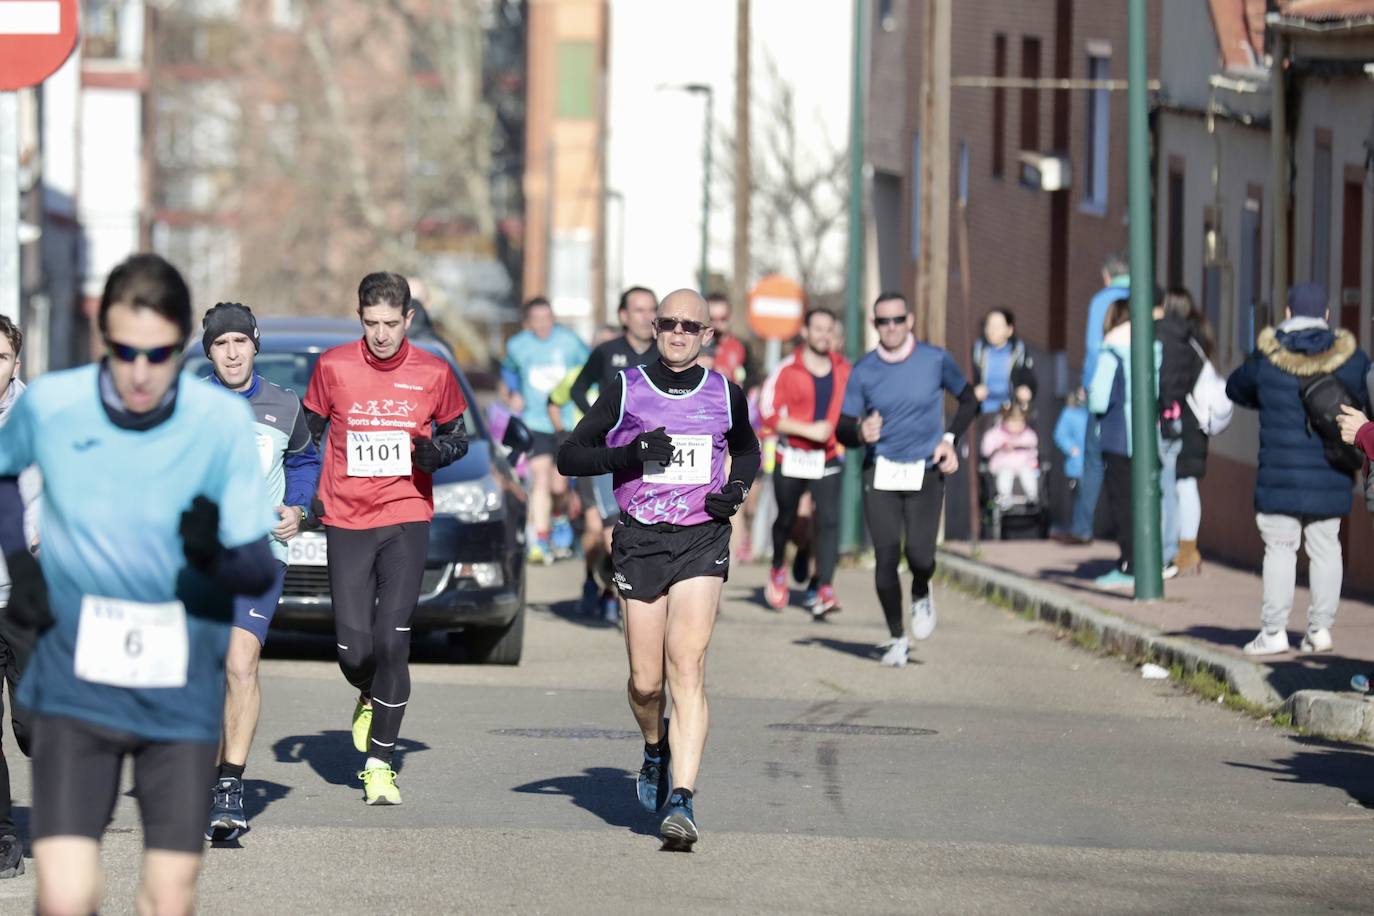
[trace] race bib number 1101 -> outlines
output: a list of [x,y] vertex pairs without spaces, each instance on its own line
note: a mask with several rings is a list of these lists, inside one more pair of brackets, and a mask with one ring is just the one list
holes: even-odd
[[409,477],[411,473],[411,443],[409,435],[404,430],[358,431],[349,430],[347,437],[347,475],[357,477]]

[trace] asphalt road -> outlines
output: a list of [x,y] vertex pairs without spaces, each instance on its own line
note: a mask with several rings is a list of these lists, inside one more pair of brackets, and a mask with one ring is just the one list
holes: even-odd
[[[622,695],[626,670],[619,631],[575,617],[569,601],[581,572],[568,564],[534,571],[525,659],[515,670],[453,664],[439,640],[417,647],[400,763],[401,808],[367,809],[353,773],[362,764],[347,736],[353,698],[330,657],[331,640],[276,638],[264,668],[265,712],[247,774],[253,830],[238,843],[209,851],[199,893],[203,913],[652,913],[663,907],[695,913],[1126,912],[1367,912],[1374,907],[1374,749],[1308,740],[1232,713],[1056,640],[1053,631],[952,593],[939,593],[940,626],[903,670],[880,668],[871,646],[885,635],[865,571],[844,571],[838,585],[849,606],[830,623],[816,624],[796,609],[778,615],[759,606],[763,569],[740,568],[728,587],[708,666],[713,725],[696,806],[703,837],[693,854],[660,852],[654,819],[640,812],[632,794],[641,746]],[[131,913],[140,841],[135,803],[124,796],[104,846],[109,878],[104,913]],[[32,871],[0,885],[0,912],[31,913]],[[21,819],[30,798],[27,766],[13,766]]]

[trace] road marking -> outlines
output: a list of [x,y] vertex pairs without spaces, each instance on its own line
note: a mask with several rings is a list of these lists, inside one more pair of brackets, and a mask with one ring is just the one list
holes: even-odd
[[61,4],[55,0],[8,0],[8,2],[0,2],[0,35],[58,35],[61,30]]

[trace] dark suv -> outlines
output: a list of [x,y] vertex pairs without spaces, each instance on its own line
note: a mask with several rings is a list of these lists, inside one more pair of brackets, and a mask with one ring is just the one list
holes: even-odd
[[[455,633],[469,655],[489,663],[517,665],[522,653],[525,611],[524,537],[527,499],[506,458],[501,444],[492,441],[470,387],[446,345],[434,338],[413,338],[410,342],[448,361],[470,407],[465,416],[469,448],[466,457],[433,475],[435,509],[419,603],[412,623],[413,631]],[[261,347],[254,369],[265,378],[303,396],[321,351],[362,337],[358,322],[330,319],[266,319],[260,319]],[[327,549],[323,532],[307,531],[290,540],[286,585],[272,626],[286,629],[333,630],[333,617],[327,566]],[[204,357],[194,352],[186,368],[197,376],[208,377],[212,369]]]

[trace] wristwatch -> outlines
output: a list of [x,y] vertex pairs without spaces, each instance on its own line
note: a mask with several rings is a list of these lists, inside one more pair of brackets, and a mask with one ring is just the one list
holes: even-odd
[[298,506],[297,508],[300,513],[300,520],[299,524],[302,525],[306,524],[308,517],[308,512],[306,508],[302,506]]

